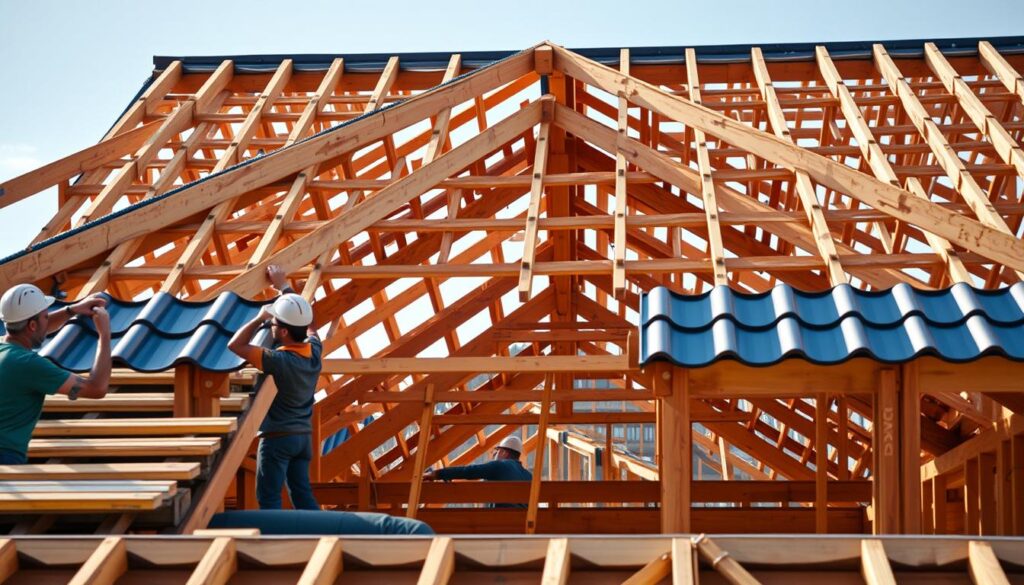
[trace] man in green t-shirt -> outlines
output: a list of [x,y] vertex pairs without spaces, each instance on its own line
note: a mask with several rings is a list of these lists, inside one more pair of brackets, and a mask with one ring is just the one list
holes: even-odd
[[[6,291],[0,298],[0,318],[4,323],[6,334],[0,341],[0,464],[21,464],[26,462],[29,441],[41,413],[45,396],[61,393],[73,400],[79,397],[101,398],[106,394],[111,372],[110,345],[110,323],[103,298],[94,296],[52,312],[48,311],[55,299],[32,284],[20,284]],[[47,334],[57,330],[75,315],[91,316],[99,338],[95,360],[88,379],[61,368],[33,351],[42,346]]]

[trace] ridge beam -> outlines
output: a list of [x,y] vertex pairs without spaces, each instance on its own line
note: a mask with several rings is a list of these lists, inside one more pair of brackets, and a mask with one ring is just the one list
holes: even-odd
[[[840,262],[834,239],[824,218],[815,187],[806,171],[794,168],[796,189],[811,227],[817,249],[826,267],[831,286],[847,284],[848,280]],[[788,142],[795,145],[786,121],[785,114],[781,107],[760,48],[755,46],[751,51],[752,66],[760,94],[766,105],[770,124],[775,135]]]

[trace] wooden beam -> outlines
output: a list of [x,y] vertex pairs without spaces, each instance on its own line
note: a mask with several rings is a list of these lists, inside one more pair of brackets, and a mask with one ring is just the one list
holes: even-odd
[[816,533],[823,534],[828,534],[827,515],[829,499],[828,494],[828,440],[829,430],[828,426],[829,404],[828,394],[821,393],[815,396],[815,441],[814,445],[815,455],[815,507]]
[[187,581],[187,585],[227,585],[237,570],[237,564],[236,545],[234,539],[227,537],[219,537],[214,539]]
[[298,581],[298,585],[333,585],[337,580],[343,569],[343,560],[342,547],[339,537],[321,537],[318,541],[316,546]]
[[994,47],[987,41],[979,41],[978,53],[980,59],[984,66],[995,75],[1008,91],[1016,96],[1023,105],[1024,103],[1024,79]]
[[[971,208],[982,224],[995,231],[1013,237],[1013,232],[993,206],[988,196],[965,167],[963,162],[950,145],[890,56],[882,44],[874,44],[873,51],[876,67],[886,80],[893,94],[899,98],[904,111],[928,144],[936,161],[943,169],[957,191]],[[1024,275],[1024,267],[1016,263],[1001,262],[1016,269],[1019,277]],[[922,225],[923,230],[929,228]]]
[[[864,118],[862,111],[838,72],[825,46],[817,46],[816,57],[819,69],[831,93],[839,100],[842,113],[861,151],[861,155],[878,179],[899,187],[900,183],[897,175]],[[950,277],[951,282],[971,282],[971,278],[957,252],[946,239],[925,230],[923,232],[931,248],[942,258]],[[906,189],[922,200],[930,200],[917,177],[908,177],[906,185]],[[881,222],[875,222],[881,230],[885,225]]]
[[698,582],[698,576],[697,561],[695,553],[695,548],[692,540],[688,538],[673,538],[671,551],[672,561],[672,581],[673,585],[696,585]]
[[418,585],[444,585],[448,583],[454,571],[455,561],[454,545],[451,537],[435,537],[432,541],[422,568],[418,581]]
[[[624,298],[625,292],[625,260],[627,247],[625,221],[628,195],[626,179],[627,166],[625,156],[620,147],[615,150],[615,201],[613,242],[614,248],[612,268],[612,281],[614,296],[620,299]],[[620,92],[618,96],[617,117],[617,132],[622,137],[627,137],[629,122],[628,101],[626,95]],[[630,75],[630,54],[629,49],[620,49],[619,71],[624,75]]]
[[[812,182],[808,173],[800,169],[795,169],[795,183],[797,192],[811,227],[817,249],[825,265],[832,287],[849,282],[840,263],[834,240],[823,215],[816,188]],[[770,76],[760,48],[755,46],[751,51],[751,56],[754,73],[760,93],[767,106],[769,120],[775,135],[782,139],[794,144],[787,125],[785,114],[780,105]]]
[[407,509],[407,517],[415,519],[418,510],[427,450],[432,432],[431,427],[435,409],[434,394],[434,384],[428,384],[426,388],[423,410],[419,425],[418,441],[412,473]]
[[611,69],[554,45],[556,68],[577,79],[616,94],[621,90],[629,96],[631,102],[651,109],[667,117],[702,130],[730,144],[792,170],[800,169],[808,173],[810,178],[825,186],[849,195],[875,208],[888,212],[895,218],[934,232],[961,246],[1019,270],[1024,268],[1024,244],[1011,235],[981,224],[969,218],[949,212],[931,203],[918,200],[905,191],[866,176],[854,169],[803,149],[784,140],[753,129],[746,124],[671,95],[648,83],[624,76]]
[[631,370],[626,355],[581,355],[577,356],[543,356],[415,358],[369,358],[360,360],[334,359],[324,360],[322,373],[327,374],[364,375],[393,374],[397,372],[417,373],[492,372],[620,372]]
[[661,582],[672,574],[672,559],[670,553],[664,553],[651,561],[623,582],[623,585],[654,585]]
[[[708,150],[709,145],[703,130],[694,129],[694,141],[696,145],[698,168],[700,174],[701,192],[705,213],[708,236],[708,252],[712,267],[715,286],[727,286],[727,276],[718,205]],[[694,49],[688,48],[685,52],[685,58],[689,99],[697,105],[703,105],[701,94],[697,60]]]
[[550,121],[545,121],[541,123],[536,142],[535,152],[524,236],[523,256],[520,267],[518,289],[520,301],[525,302],[531,297],[533,272],[536,260],[536,252],[538,237],[538,227],[540,216],[541,197],[543,193],[543,183],[548,157],[550,130]]
[[925,60],[930,68],[938,77],[948,93],[955,96],[962,110],[992,146],[1001,160],[1014,167],[1019,178],[1024,179],[1024,152],[1013,137],[983,103],[942,54],[934,43],[925,43]]
[[874,534],[896,534],[900,532],[900,502],[901,498],[900,481],[900,416],[899,389],[896,370],[887,367],[880,372],[879,386],[874,398],[875,403],[872,430],[873,434],[872,441],[875,462],[872,468],[872,480],[874,484],[873,508],[874,514]]
[[127,553],[124,540],[120,537],[111,537],[103,540],[86,561],[70,580],[68,584],[77,585],[113,585],[126,571],[128,567]]
[[922,534],[921,492],[922,488],[921,467],[921,392],[919,382],[919,366],[915,361],[903,364],[900,379],[900,404],[901,419],[899,427],[900,432],[901,502],[902,517],[901,522],[901,532],[905,534]]
[[660,443],[661,462],[659,462],[661,493],[661,505],[662,533],[685,533],[690,531],[691,486],[692,478],[692,457],[691,453],[692,429],[690,418],[690,408],[688,376],[688,369],[673,367],[671,374],[672,393],[660,399],[661,410]]
[[535,446],[533,472],[530,484],[530,492],[528,501],[525,530],[527,534],[535,534],[537,527],[536,521],[539,503],[541,479],[544,468],[547,440],[547,432],[550,415],[552,388],[555,379],[552,374],[545,375],[543,395],[540,405],[540,415],[536,435],[538,439]]
[[861,565],[862,573],[867,585],[895,585],[896,583],[882,540],[870,539],[863,539],[861,543]]
[[710,538],[701,533],[694,543],[702,558],[710,564],[713,569],[720,573],[723,578],[733,585],[760,585],[759,581],[744,568],[740,563],[730,556],[728,552],[723,550]]
[[991,546],[988,542],[980,541],[969,541],[968,546],[968,561],[971,578],[976,585],[1009,585],[1009,580]]
[[544,101],[537,101],[445,154],[432,163],[424,166],[380,191],[372,198],[358,205],[349,212],[338,216],[230,281],[223,287],[208,289],[202,295],[208,297],[221,290],[231,290],[243,296],[253,296],[267,287],[265,271],[270,264],[280,265],[286,272],[291,272],[331,247],[350,238],[393,212],[395,208],[428,190],[443,179],[448,177],[495,149],[517,137],[539,121]]
[[311,160],[325,160],[344,152],[352,151],[428,117],[461,98],[487,92],[532,71],[532,51],[526,51],[491,67],[482,68],[449,85],[424,92],[407,100],[384,115],[367,116],[353,121],[342,130],[321,135],[253,163],[210,178],[183,191],[189,194],[164,199],[90,228],[82,237],[68,238],[32,251],[23,256],[0,265],[0,289],[7,289],[15,283],[31,280],[35,275],[55,273],[93,257],[121,243],[211,209],[219,203],[294,174],[307,167]]
[[568,538],[552,538],[548,542],[542,577],[542,585],[565,585],[568,581],[570,573],[570,550]]

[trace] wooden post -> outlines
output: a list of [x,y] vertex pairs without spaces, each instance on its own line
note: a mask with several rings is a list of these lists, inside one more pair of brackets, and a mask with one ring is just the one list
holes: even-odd
[[[816,396],[815,447],[815,529],[818,534],[828,534],[828,525],[827,521],[828,507],[828,426],[829,402],[827,394],[821,393]],[[723,452],[723,471],[725,468],[725,461]]]
[[547,431],[552,395],[553,375],[548,374],[545,378],[543,395],[541,405],[540,417],[535,444],[533,475],[531,481],[525,530],[527,534],[535,534],[537,529],[537,519],[541,481],[541,477],[544,467],[546,440]]
[[873,484],[874,534],[890,534],[899,533],[900,508],[899,423],[898,379],[896,371],[890,368],[880,371],[880,385],[875,397],[874,406],[873,442],[875,458]]
[[690,531],[691,486],[692,474],[691,431],[689,404],[688,371],[678,367],[672,369],[672,394],[659,399],[663,406],[662,433],[660,437],[662,458],[660,466],[661,502],[661,523],[662,533],[684,533]]
[[1024,536],[1024,436],[1019,435],[1012,438],[1011,453],[1012,464],[1010,470],[1013,496],[1010,505],[1012,509],[1012,535],[1019,536]]
[[194,377],[193,372],[194,366],[187,364],[176,365],[174,372],[174,408],[173,413],[176,418],[192,417],[192,407],[193,403],[192,398]]
[[431,434],[431,428],[434,411],[434,384],[428,384],[426,389],[425,400],[419,426],[419,435],[410,484],[410,491],[407,506],[407,517],[415,520],[419,506],[425,462]]
[[996,534],[997,517],[996,460],[996,452],[985,452],[980,455],[979,460],[978,479],[980,535],[992,536]]
[[947,534],[947,515],[948,511],[947,502],[947,478],[943,475],[937,475],[932,479],[933,494],[932,498],[933,506],[933,526],[935,534]]
[[977,457],[972,457],[965,463],[964,482],[965,531],[969,535],[976,535],[980,534],[980,504],[979,489],[980,485],[979,474],[979,461]]
[[901,481],[902,485],[902,517],[901,532],[907,534],[921,534],[921,460],[920,397],[918,379],[918,364],[911,362],[904,365],[902,369],[901,408],[902,417],[899,436],[902,448],[900,456],[902,471]]
[[1012,476],[1011,472],[1012,466],[1012,438],[1000,442],[999,446],[996,475],[996,488],[998,492],[996,497],[997,521],[996,534],[1003,536],[1011,535],[1013,518],[1012,509],[1013,495]]

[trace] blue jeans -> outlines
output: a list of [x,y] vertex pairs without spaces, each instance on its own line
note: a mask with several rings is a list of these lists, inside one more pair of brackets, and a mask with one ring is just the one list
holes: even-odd
[[208,528],[258,528],[264,535],[431,535],[435,532],[422,521],[376,513],[294,510],[243,510],[225,512],[214,515],[209,524]]
[[23,454],[19,452],[7,449],[0,448],[0,465],[14,465],[27,463],[27,457]]
[[321,510],[315,498],[310,484],[309,470],[312,454],[311,434],[296,434],[261,438],[258,446],[256,484],[257,498],[260,508],[265,510],[282,508],[281,490],[286,482],[289,496],[294,509]]

